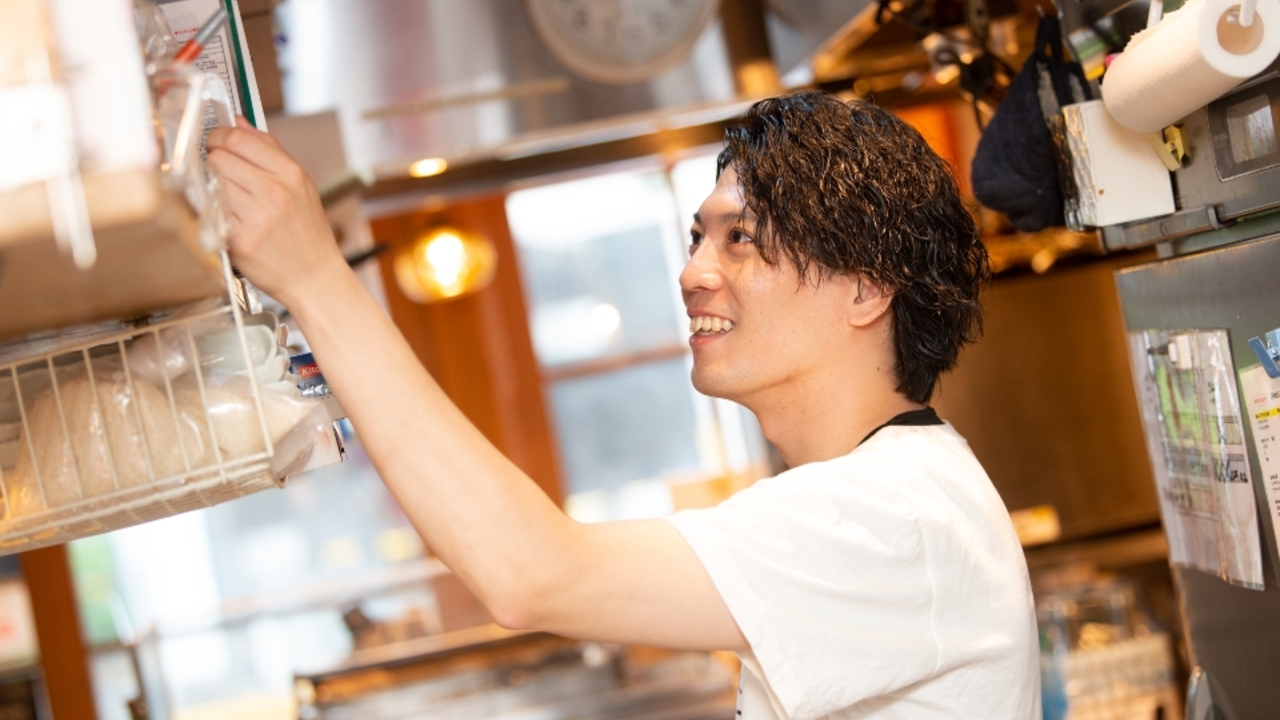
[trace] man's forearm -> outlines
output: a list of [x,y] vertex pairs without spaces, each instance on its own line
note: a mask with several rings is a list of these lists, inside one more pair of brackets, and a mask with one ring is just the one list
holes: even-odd
[[538,589],[549,561],[565,560],[563,549],[574,526],[529,478],[496,450],[453,404],[420,364],[401,334],[352,273],[342,267],[287,301],[339,401],[347,412],[385,483],[429,546],[477,593],[499,620],[521,625],[525,611],[520,596]]

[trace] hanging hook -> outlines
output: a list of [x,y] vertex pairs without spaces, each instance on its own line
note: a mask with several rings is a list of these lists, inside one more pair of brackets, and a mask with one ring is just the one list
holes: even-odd
[[1161,21],[1163,14],[1163,0],[1150,0],[1147,25],[1147,29],[1153,28]]
[[1239,24],[1243,27],[1250,27],[1254,19],[1256,7],[1256,0],[1243,0],[1239,15]]

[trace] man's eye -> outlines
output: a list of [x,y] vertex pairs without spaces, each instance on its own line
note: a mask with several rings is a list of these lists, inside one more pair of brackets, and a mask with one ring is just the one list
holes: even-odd
[[732,230],[729,235],[729,239],[731,243],[750,243],[754,242],[754,239],[741,230]]
[[690,240],[689,253],[692,254],[701,243],[703,239],[702,233],[695,231],[691,231],[690,236]]

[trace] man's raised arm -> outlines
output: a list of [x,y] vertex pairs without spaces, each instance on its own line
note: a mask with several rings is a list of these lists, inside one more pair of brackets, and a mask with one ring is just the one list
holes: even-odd
[[209,165],[221,176],[223,198],[232,217],[231,254],[238,268],[260,288],[286,305],[293,314],[385,483],[429,546],[484,603],[500,624],[513,628],[538,629],[586,639],[693,649],[744,649],[746,642],[703,567],[675,527],[664,521],[636,521],[583,525],[565,516],[526,474],[504,457],[463,415],[428,374],[392,322],[360,284],[341,257],[311,181],[270,135],[249,129],[217,129],[209,136]]

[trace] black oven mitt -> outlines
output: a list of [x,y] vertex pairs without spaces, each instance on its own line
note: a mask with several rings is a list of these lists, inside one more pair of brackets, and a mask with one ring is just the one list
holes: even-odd
[[[1033,232],[1047,227],[1064,225],[1064,203],[1053,137],[1046,121],[1046,112],[1057,113],[1060,106],[1089,98],[1089,88],[1078,63],[1067,62],[1064,57],[1060,22],[1056,16],[1046,15],[1040,21],[1035,49],[1014,79],[1005,98],[982,134],[972,165],[972,179],[975,196],[985,206],[1007,215],[1015,228],[1023,232]],[[1049,95],[1048,102],[1053,108],[1047,109],[1041,93],[1042,84]]]

